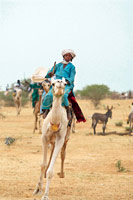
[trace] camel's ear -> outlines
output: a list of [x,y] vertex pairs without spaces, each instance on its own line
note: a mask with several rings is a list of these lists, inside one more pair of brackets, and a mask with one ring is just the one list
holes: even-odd
[[107,111],[109,108],[109,106],[107,106]]
[[42,82],[47,81],[48,81],[48,78],[44,78],[44,81]]
[[111,111],[113,108],[113,106],[111,106]]
[[65,78],[63,76],[62,80],[65,85],[67,84]]
[[55,85],[55,81],[53,77],[51,79],[51,85],[54,86]]

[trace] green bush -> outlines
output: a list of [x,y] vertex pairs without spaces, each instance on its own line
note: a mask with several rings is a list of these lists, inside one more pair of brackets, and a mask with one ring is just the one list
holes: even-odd
[[12,95],[12,92],[9,92],[7,96],[4,95],[4,92],[0,92],[0,101],[5,105],[3,106],[10,107],[10,106],[13,107],[15,106],[14,103]]
[[76,93],[75,91],[76,95],[79,95],[79,93],[82,98],[86,98],[91,99],[92,102],[95,107],[97,107],[100,103],[100,101],[110,95],[110,91],[108,87],[105,85],[101,85],[93,84],[95,85],[90,85],[89,87],[89,85],[84,88],[82,89],[84,90],[78,90]]
[[132,131],[132,128],[130,127],[125,127],[125,130],[128,131]]
[[114,124],[119,127],[122,127],[123,126],[123,122],[121,121],[117,122]]
[[127,170],[122,166],[121,160],[118,160],[116,164],[115,165],[117,169],[118,167],[118,172],[122,172]]

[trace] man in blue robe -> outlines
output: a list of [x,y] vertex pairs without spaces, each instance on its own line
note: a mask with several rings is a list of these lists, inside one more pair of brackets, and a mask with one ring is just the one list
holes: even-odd
[[[67,115],[68,119],[71,119],[71,113],[69,108],[69,104],[68,97],[69,93],[73,90],[74,86],[74,80],[76,72],[75,67],[72,63],[73,58],[76,56],[76,55],[73,50],[69,49],[67,49],[62,52],[63,60],[63,61],[54,66],[51,70],[49,70],[46,76],[46,78],[52,78],[50,77],[55,76],[55,79],[62,79],[64,77],[66,80],[67,84],[65,88],[65,92],[62,99],[62,106],[64,106],[65,107],[67,111]],[[42,110],[44,113],[44,118],[46,117],[48,113],[50,108],[51,108],[53,100],[52,87],[45,97],[42,103]]]

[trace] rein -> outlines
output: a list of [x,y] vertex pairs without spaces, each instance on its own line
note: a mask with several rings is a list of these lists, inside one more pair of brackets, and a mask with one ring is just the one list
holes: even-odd
[[52,88],[52,92],[54,96],[58,98],[62,96],[62,94],[59,95],[54,93]]

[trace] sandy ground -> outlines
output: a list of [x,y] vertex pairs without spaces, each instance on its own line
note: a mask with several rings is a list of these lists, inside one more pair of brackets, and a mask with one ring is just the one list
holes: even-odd
[[[111,132],[121,133],[125,133],[126,121],[130,108],[131,100],[123,100],[119,101],[115,100],[105,100],[101,102],[101,107],[97,112],[106,113],[105,107],[106,105],[113,106],[113,118],[109,120],[106,132],[110,134],[104,136],[100,135],[93,135],[93,131],[91,127],[91,121],[90,116],[96,111],[90,102],[91,101],[79,100],[79,103],[87,119],[87,123],[82,123],[76,124],[76,133],[72,134],[67,147],[67,153],[65,163],[65,179],[60,179],[57,174],[60,170],[60,154],[56,162],[54,170],[54,175],[50,187],[50,195],[49,193],[50,200],[133,200],[133,136],[126,135],[122,136],[111,134]],[[33,196],[32,194],[38,181],[40,173],[40,165],[42,157],[41,140],[37,130],[35,134],[32,133],[33,127],[33,121],[34,119],[32,109],[30,106],[22,108],[21,116],[17,117],[15,108],[1,108],[0,112],[1,112],[7,117],[3,119],[0,118],[0,200],[41,200],[41,195],[37,196]],[[10,146],[5,145],[5,137],[13,137],[17,140]],[[114,165],[121,159],[121,163],[125,170],[121,172],[118,172],[118,168]],[[123,127],[116,127],[115,123],[123,120]],[[98,125],[97,132],[101,132],[102,125]],[[44,178],[44,189],[45,187],[45,180]]]

